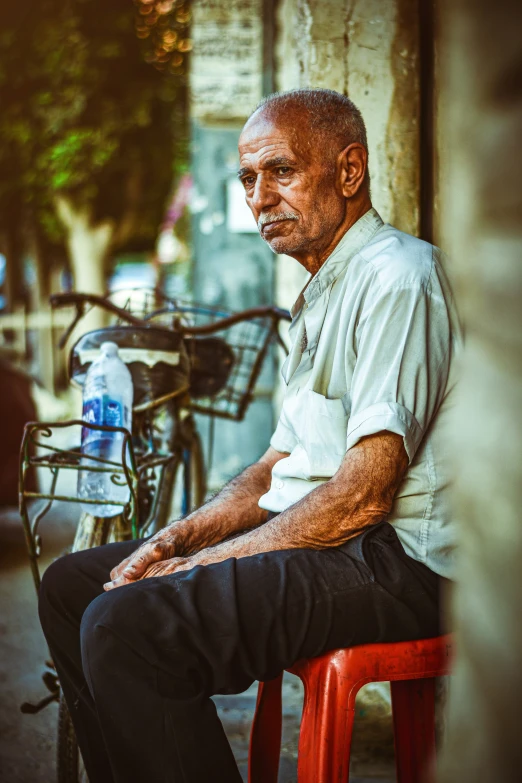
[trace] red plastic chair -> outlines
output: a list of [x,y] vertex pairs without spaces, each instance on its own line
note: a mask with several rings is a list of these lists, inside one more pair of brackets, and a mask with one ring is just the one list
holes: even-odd
[[[349,763],[356,694],[361,687],[369,682],[390,681],[391,691],[397,776],[397,783],[421,783],[435,754],[435,724],[434,720],[435,678],[449,674],[452,642],[450,635],[430,639],[396,643],[373,644],[335,650],[313,659],[300,661],[288,670],[303,680],[305,695],[298,750],[298,783],[346,783],[349,779]],[[275,679],[260,683],[250,741],[248,782],[253,783],[277,783],[282,723],[282,674]]]

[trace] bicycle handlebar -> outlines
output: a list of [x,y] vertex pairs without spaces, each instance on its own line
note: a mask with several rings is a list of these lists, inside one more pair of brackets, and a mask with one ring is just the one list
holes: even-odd
[[89,304],[101,307],[134,325],[145,325],[145,321],[133,315],[126,310],[119,307],[106,298],[95,294],[74,292],[66,292],[51,295],[49,300],[52,308],[55,309],[72,305],[76,305],[77,309],[83,308],[84,305]]
[[[135,326],[144,327],[150,327],[152,322],[148,319],[143,319],[133,315],[126,310],[117,306],[105,297],[96,294],[76,292],[67,292],[50,295],[50,302],[52,309],[75,305],[77,310],[76,317],[60,340],[59,346],[63,347],[80,319],[85,315],[84,307],[88,304],[102,308]],[[237,323],[262,317],[269,317],[276,323],[282,320],[290,321],[291,317],[289,311],[273,306],[258,306],[220,319],[213,323],[197,326],[185,326],[176,318],[171,328],[156,324],[154,328],[159,328],[180,333],[187,336],[208,335],[222,330]],[[173,315],[177,312],[173,310]]]
[[274,321],[286,320],[290,321],[291,317],[288,311],[274,306],[258,306],[220,319],[216,322],[199,326],[187,326],[181,325],[177,326],[180,332],[189,336],[211,334],[243,321],[249,320],[262,317],[270,317]]

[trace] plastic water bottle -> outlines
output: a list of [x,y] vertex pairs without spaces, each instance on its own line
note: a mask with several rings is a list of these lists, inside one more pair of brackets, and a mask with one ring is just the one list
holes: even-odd
[[[118,346],[112,342],[104,342],[101,346],[99,355],[88,370],[83,387],[83,406],[82,419],[90,423],[123,427],[131,431],[133,388],[131,375],[127,367],[118,354]],[[116,474],[87,470],[86,467],[111,467],[87,457],[91,456],[109,460],[121,468],[122,462],[123,432],[107,432],[83,427],[81,451],[84,456],[81,462],[83,470],[78,471],[78,497],[82,499],[103,500],[115,500],[118,504],[82,504],[82,508],[93,516],[110,517],[121,513],[130,496],[130,490],[123,473]],[[118,485],[112,479],[113,474],[117,476]]]

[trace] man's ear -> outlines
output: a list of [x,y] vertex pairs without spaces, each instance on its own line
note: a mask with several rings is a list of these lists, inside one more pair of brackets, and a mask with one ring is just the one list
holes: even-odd
[[368,154],[363,145],[356,142],[347,146],[339,155],[338,161],[340,176],[340,183],[343,196],[347,198],[353,197],[359,190],[365,178]]

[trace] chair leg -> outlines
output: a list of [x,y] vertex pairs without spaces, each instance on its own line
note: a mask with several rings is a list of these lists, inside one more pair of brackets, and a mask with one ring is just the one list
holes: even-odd
[[391,690],[397,775],[397,783],[421,783],[428,771],[435,754],[435,678],[391,682]]
[[348,783],[351,741],[355,710],[355,698],[358,687],[334,663],[319,667],[312,659],[307,667],[296,673],[300,676],[304,683],[305,695],[298,750],[298,783]]
[[248,783],[277,783],[280,754],[282,723],[282,686],[283,672],[279,676],[269,681],[259,683],[255,714],[253,720],[251,731],[248,767]]

